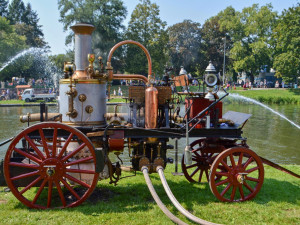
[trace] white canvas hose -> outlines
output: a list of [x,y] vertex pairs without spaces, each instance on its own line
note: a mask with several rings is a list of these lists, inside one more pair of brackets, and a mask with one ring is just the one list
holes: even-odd
[[182,207],[173,194],[168,185],[163,171],[164,171],[163,167],[159,166],[158,166],[156,170],[157,171],[159,175],[165,190],[169,198],[176,208],[185,216],[189,219],[199,224],[208,225],[216,225],[216,224],[199,218],[193,215],[185,209]]
[[188,225],[182,221],[170,212],[162,202],[156,192],[153,186],[148,173],[148,168],[145,166],[143,166],[141,170],[143,173],[146,181],[147,187],[148,185],[149,190],[153,197],[155,201],[160,208],[165,214],[167,216],[175,223],[181,225]]

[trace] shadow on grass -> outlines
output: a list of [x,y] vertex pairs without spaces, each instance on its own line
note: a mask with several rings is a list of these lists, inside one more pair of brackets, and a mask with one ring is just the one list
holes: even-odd
[[300,95],[300,88],[294,89],[296,88],[292,88],[288,89],[288,91],[296,95]]
[[[151,195],[145,182],[140,179],[138,182],[126,184],[122,184],[122,180],[118,186],[109,186],[106,184],[102,187],[100,182],[92,195],[81,205],[75,208],[63,209],[71,212],[78,211],[81,213],[88,215],[96,215],[106,213],[128,213],[145,211],[151,209],[156,204]],[[181,181],[172,181],[169,176],[167,180],[171,190],[176,198],[187,210],[192,211],[194,206],[197,205],[200,207],[208,207],[207,205],[211,203],[219,203],[219,201],[211,192],[208,183],[189,183],[183,176]],[[282,181],[270,178],[265,178],[263,186],[258,194],[252,201],[258,204],[265,204],[271,202],[280,203],[284,202],[296,205],[298,205],[300,200],[300,190],[299,186],[293,182]],[[154,188],[164,204],[174,209],[163,188],[158,175],[151,175],[151,179],[154,183]],[[14,206],[16,208],[28,208],[20,202]],[[237,204],[235,203],[221,203],[224,204]],[[40,210],[35,210],[27,209],[31,211],[38,211]],[[53,209],[55,211],[61,209]]]

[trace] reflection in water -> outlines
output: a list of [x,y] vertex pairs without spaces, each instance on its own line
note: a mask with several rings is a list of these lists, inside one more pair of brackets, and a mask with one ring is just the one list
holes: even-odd
[[[249,102],[240,102],[230,97],[224,100],[224,114],[228,111],[234,111],[252,114],[249,120],[243,129],[243,137],[249,138],[247,142],[251,149],[260,155],[276,163],[285,164],[300,164],[300,152],[298,147],[299,143],[300,130],[279,116],[260,106]],[[35,113],[39,112],[39,107],[0,107],[1,116],[0,121],[0,142],[1,142],[19,133],[19,132],[28,125],[19,122],[19,116],[28,113]],[[296,124],[300,124],[300,105],[271,105],[271,108],[284,115]],[[179,160],[181,160],[181,156],[184,150],[186,140],[182,139],[179,142]],[[130,164],[127,149],[125,149],[124,153],[120,156],[125,164]],[[128,112],[129,108],[128,105],[122,105],[122,107],[118,107],[118,112]],[[0,157],[3,158],[8,145],[0,147]],[[168,157],[172,157],[174,159],[175,150],[169,150]],[[57,107],[49,107],[49,112],[58,112]],[[108,106],[108,112],[114,112],[114,106]],[[174,145],[175,140],[170,139],[170,144]],[[113,154],[111,154],[112,161],[116,160]],[[183,113],[184,109],[183,107],[181,111]]]

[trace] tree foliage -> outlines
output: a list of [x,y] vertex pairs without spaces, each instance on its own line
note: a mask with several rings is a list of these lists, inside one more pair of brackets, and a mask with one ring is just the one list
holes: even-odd
[[8,20],[4,17],[0,17],[0,31],[1,29],[0,36],[0,50],[1,48],[0,55],[0,66],[11,57],[26,47],[26,38],[25,36],[21,36],[16,33],[14,26],[10,25]]
[[[166,23],[161,20],[159,16],[159,8],[157,4],[153,3],[149,0],[141,0],[139,4],[135,8],[132,13],[125,36],[127,40],[129,39],[140,42],[142,44],[147,48],[151,55],[153,64],[152,64],[153,72],[160,75],[163,73],[164,67],[167,61],[166,49],[166,45],[168,41],[168,37],[165,30]],[[147,60],[145,55],[143,51],[135,46],[128,46],[126,49],[126,71],[131,73],[135,73],[147,75]]]
[[[22,0],[12,0],[8,6],[5,1],[0,1],[1,12],[5,12],[1,18],[0,16],[0,25],[1,29],[0,36],[0,46],[1,50],[0,55],[0,64],[1,66],[5,65],[1,71],[1,80],[10,80],[12,76],[31,77],[37,77],[45,74],[45,59],[40,51],[33,54],[32,53],[35,47],[44,47],[46,44],[43,37],[43,33],[39,24],[38,25],[39,19],[37,13],[33,11],[29,3],[25,6]],[[4,63],[11,60],[15,56],[19,56],[8,64]],[[28,50],[28,54],[24,54],[27,52]],[[22,53],[22,55],[18,54]]]
[[7,10],[8,5],[8,1],[6,0],[0,0],[0,17],[6,17],[8,12],[8,8]]
[[[96,28],[93,34],[93,48],[96,54],[100,54],[105,59],[109,51],[112,46],[121,40],[121,30],[125,27],[121,24],[126,17],[127,11],[122,1],[120,0],[58,0],[58,6],[60,13],[60,22],[62,22],[64,26],[64,30],[68,31],[71,26],[79,22],[88,23],[93,24]],[[70,32],[66,39],[66,45],[72,42],[73,34],[70,30]]]
[[276,52],[274,58],[274,67],[276,71],[276,75],[284,77],[285,80],[290,82],[293,81],[293,83],[298,75],[299,77],[300,69],[300,34],[300,3],[298,3],[297,6],[289,8],[288,10],[284,10],[278,21],[277,25],[274,30],[274,34],[273,37],[276,44]]
[[187,71],[191,73],[195,73],[199,70],[198,66],[200,62],[201,33],[201,28],[200,23],[197,23],[190,20],[184,20],[183,22],[175,24],[168,28],[169,41],[168,46],[168,52],[172,63],[174,67],[177,75],[181,66],[185,66],[184,67]]
[[37,13],[33,10],[32,9],[31,4],[29,3],[25,6],[22,0],[13,0],[9,5],[8,10],[8,14],[7,18],[9,19],[11,24],[15,25],[17,33],[22,36],[26,36],[26,44],[31,47],[44,47],[46,46],[46,42],[44,40],[44,35],[42,31],[42,26],[37,23],[39,23],[39,19]]
[[[202,46],[201,51],[204,55],[204,59],[202,63],[201,62],[202,68],[201,66],[202,71],[204,71],[210,60],[212,62],[215,67],[217,71],[223,71],[224,56],[224,43],[226,48],[225,51],[228,53],[231,47],[231,41],[229,36],[227,36],[226,32],[220,28],[220,16],[216,16],[211,18],[205,22],[202,28]],[[230,65],[228,54],[226,56],[226,62],[227,68],[229,64]],[[225,43],[224,37],[225,39],[226,37],[226,44]]]
[[240,72],[244,71],[249,73],[251,79],[253,82],[254,75],[260,71],[265,65],[272,65],[272,58],[273,50],[271,46],[272,42],[270,38],[277,18],[277,13],[272,10],[272,5],[268,4],[259,8],[258,4],[254,4],[250,7],[246,7],[240,12],[231,13],[234,11],[230,8],[220,13],[221,30],[227,31],[232,40],[234,41],[232,49],[230,51],[230,57],[233,61],[233,67],[235,71]]

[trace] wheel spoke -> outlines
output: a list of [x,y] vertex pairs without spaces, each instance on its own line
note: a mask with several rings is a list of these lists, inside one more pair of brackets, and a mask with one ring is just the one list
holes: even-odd
[[32,172],[31,172],[15,176],[16,177],[9,178],[12,180],[17,180],[33,176],[37,175],[41,172],[39,171],[34,171]]
[[232,169],[227,165],[228,164],[224,162],[222,158],[221,163],[225,168],[228,172],[229,171]]
[[33,169],[37,169],[40,167],[37,165],[33,164],[21,163],[13,162],[9,162],[9,165],[12,166],[27,168]]
[[72,176],[68,174],[65,174],[65,177],[68,179],[72,180],[72,181],[81,185],[87,188],[90,188],[91,186],[87,184],[86,183],[79,180]]
[[238,165],[242,165],[243,156],[243,152],[241,152],[239,156]]
[[230,159],[232,167],[233,168],[237,167],[236,166],[234,159],[232,154],[230,154]]
[[197,182],[201,182],[203,173],[203,170],[201,170],[199,177],[199,181]]
[[253,188],[249,185],[248,185],[246,181],[244,181],[243,184],[251,193],[254,192]]
[[198,165],[198,163],[193,164],[185,167],[187,168],[185,169],[189,169],[194,167]]
[[43,190],[45,185],[46,185],[47,181],[45,178],[41,185],[32,202],[34,204],[35,204],[40,195]]
[[67,206],[66,205],[66,202],[61,188],[60,185],[59,181],[56,180],[54,181],[57,188],[57,190],[59,194],[63,207]]
[[249,173],[250,173],[255,171],[259,169],[258,165],[257,167],[254,167],[244,172]]
[[51,179],[49,179],[48,184],[48,195],[47,208],[50,208],[51,206],[52,195],[53,185],[53,180]]
[[40,175],[38,178],[37,178],[28,185],[21,191],[20,192],[21,196],[23,194],[32,187],[38,182],[42,179]]
[[205,173],[207,180],[208,182],[209,180],[209,178],[208,169],[205,169]]
[[228,177],[229,176],[228,172],[215,172],[215,174],[220,176],[224,176]]
[[64,145],[61,150],[58,156],[58,158],[61,158],[62,156],[65,152],[67,148],[73,137],[73,133],[70,133],[70,134],[65,143],[64,144]]
[[52,153],[52,157],[55,157],[56,155],[57,140],[57,128],[54,128],[53,135],[53,146]]
[[26,135],[24,136],[25,138],[29,144],[34,150],[41,159],[44,160],[45,158],[42,152],[40,151],[32,140],[33,139],[29,138],[30,137]]
[[66,169],[66,172],[74,173],[78,173],[91,174],[95,174],[96,172],[92,170],[88,170],[74,169]]
[[246,180],[253,181],[258,183],[260,180],[256,178],[246,176]]
[[219,194],[223,197],[230,188],[232,185],[230,182],[226,187],[226,188]]
[[198,167],[193,171],[194,172],[190,174],[190,177],[192,177],[201,169]]
[[201,157],[198,152],[194,151],[193,153],[195,154],[197,158],[201,158]]
[[197,163],[198,160],[199,159],[194,156],[192,156],[192,161],[196,161]]
[[243,201],[245,199],[244,194],[243,188],[242,185],[239,185],[239,190],[241,198]]
[[79,201],[80,197],[70,185],[63,179],[61,179],[61,181],[68,190],[69,190]]
[[249,164],[253,161],[254,161],[253,157],[250,157],[243,166],[244,168],[245,170]]
[[41,160],[26,152],[19,149],[15,147],[14,146],[14,151],[15,151],[20,154],[34,161],[39,164],[41,163]]
[[39,133],[42,141],[43,148],[47,157],[50,157],[48,146],[45,138],[44,133],[42,129],[39,129]]
[[93,156],[88,157],[77,160],[73,161],[65,164],[66,167],[69,166],[73,165],[78,164],[89,161],[93,159]]
[[63,163],[64,162],[76,154],[83,149],[86,145],[85,143],[82,143],[78,148],[74,150],[69,154],[66,156],[62,158]]
[[232,192],[230,197],[231,201],[233,201],[236,193],[236,190],[237,186],[233,185],[233,187]]
[[229,178],[226,178],[226,179],[219,182],[214,185],[219,186],[221,185],[229,182]]

